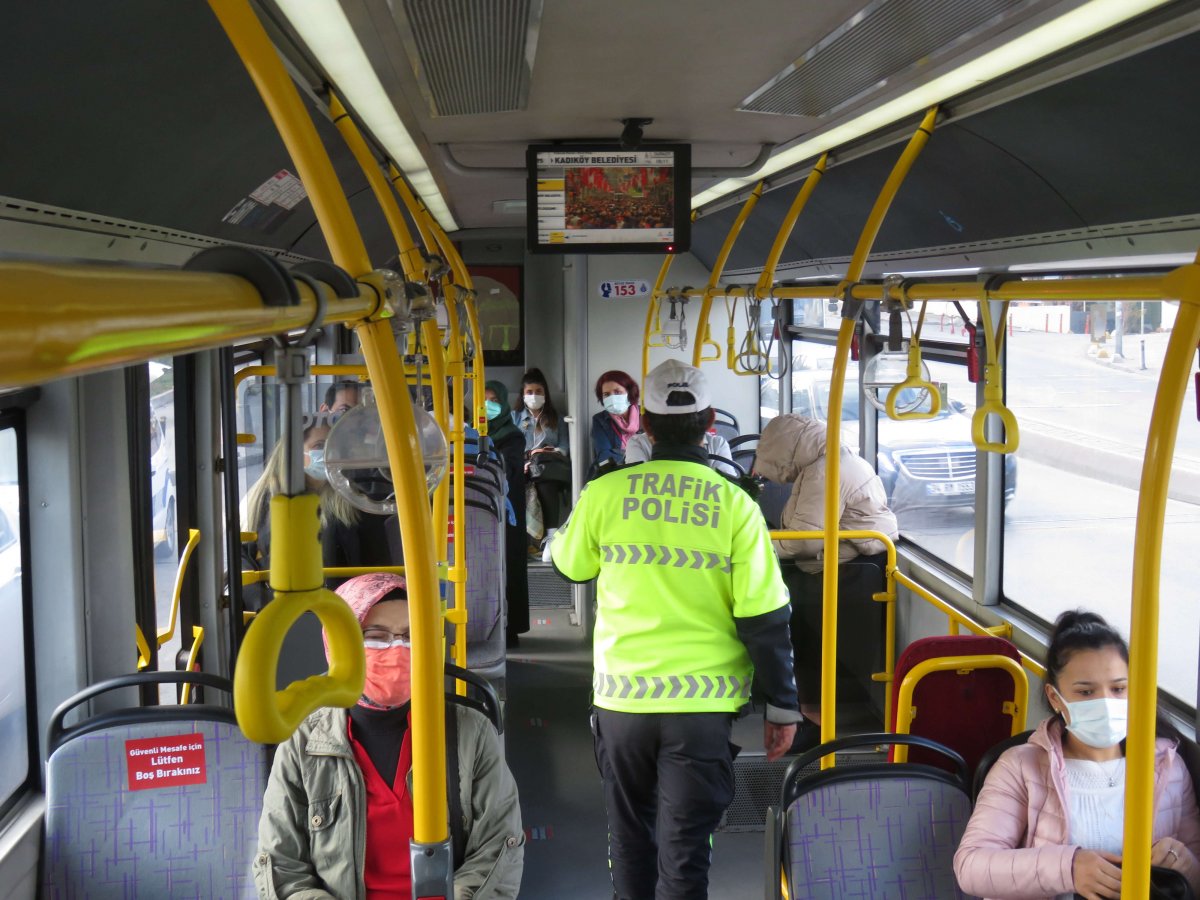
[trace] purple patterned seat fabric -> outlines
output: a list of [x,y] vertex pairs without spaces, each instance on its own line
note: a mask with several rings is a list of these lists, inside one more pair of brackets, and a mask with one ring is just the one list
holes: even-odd
[[789,866],[790,895],[793,900],[942,900],[966,897],[957,887],[952,868],[953,857],[970,815],[970,800],[960,788],[929,778],[916,776],[839,781],[804,793],[788,807],[784,849]]
[[[161,721],[115,726],[68,740],[53,753],[46,766],[47,798],[44,885],[48,900],[74,900],[78,898],[154,898],[228,900],[257,897],[250,867],[257,847],[257,831],[268,772],[266,747],[248,741],[233,723],[182,718],[175,721]],[[177,739],[198,734],[203,736],[204,782],[130,790],[129,765],[134,756],[125,741],[139,741],[142,748],[155,739]],[[195,763],[195,759],[168,755],[139,757],[140,765],[167,767],[167,772],[191,771],[169,767]]]

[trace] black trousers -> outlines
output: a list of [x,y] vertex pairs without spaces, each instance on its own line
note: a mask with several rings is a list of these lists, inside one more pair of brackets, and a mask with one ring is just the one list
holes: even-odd
[[616,896],[620,900],[707,900],[712,835],[734,794],[733,760],[739,749],[729,742],[733,716],[729,713],[624,713],[595,708],[591,716],[597,763],[603,779],[609,829],[609,861]]

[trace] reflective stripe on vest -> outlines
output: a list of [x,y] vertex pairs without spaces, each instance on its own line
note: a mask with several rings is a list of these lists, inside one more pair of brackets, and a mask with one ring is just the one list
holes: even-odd
[[748,699],[750,694],[751,677],[697,675],[673,676],[610,675],[596,671],[593,678],[593,690],[596,697],[625,700],[716,699]]
[[651,564],[679,568],[702,569],[718,569],[727,574],[731,572],[731,560],[730,556],[707,551],[691,550],[650,543],[601,544],[602,559],[605,563],[628,564]]

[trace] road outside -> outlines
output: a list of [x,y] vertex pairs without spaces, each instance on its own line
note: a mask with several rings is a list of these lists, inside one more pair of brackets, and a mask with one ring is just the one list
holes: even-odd
[[[1009,339],[1008,402],[1021,426],[1016,495],[1005,511],[1003,591],[1010,600],[1051,621],[1063,609],[1077,606],[1097,610],[1128,634],[1132,579],[1132,550],[1140,474],[1150,416],[1168,334],[1126,335],[1124,352],[1134,358],[1109,362],[1090,356],[1087,336],[1017,331]],[[1165,528],[1160,597],[1159,685],[1191,705],[1196,702],[1200,607],[1197,603],[1195,548],[1200,546],[1200,433],[1194,383],[1188,391],[1178,435]],[[969,573],[972,568],[973,510],[913,511],[900,515],[904,535]],[[1141,369],[1141,340],[1145,341],[1146,370]],[[960,395],[952,383],[951,396]]]

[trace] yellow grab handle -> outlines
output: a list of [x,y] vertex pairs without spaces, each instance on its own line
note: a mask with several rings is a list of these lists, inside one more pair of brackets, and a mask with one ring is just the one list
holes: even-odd
[[[281,593],[257,614],[243,642],[234,677],[234,703],[239,726],[248,739],[261,743],[282,743],[312,711],[325,706],[353,706],[362,694],[365,683],[365,657],[361,630],[355,615],[345,601],[326,588],[309,591]],[[328,673],[293,682],[282,690],[273,690],[283,641],[293,624],[308,611],[319,617],[329,643],[330,661]]]
[[[703,337],[697,349],[698,357],[699,362],[705,362],[720,361],[723,356],[723,352],[719,344],[712,338],[710,329],[707,323],[705,323]],[[704,349],[709,347],[712,348],[714,355],[708,356],[704,355]]]
[[139,625],[135,623],[135,642],[138,653],[137,666],[137,671],[143,671],[150,665],[150,649],[145,637]]
[[[1015,452],[1019,444],[1019,429],[1016,417],[1002,402],[988,399],[977,408],[972,418],[972,440],[980,451],[1006,454]],[[1005,437],[1003,441],[993,442],[986,439],[985,425],[988,415],[999,416],[1004,427]]]
[[[984,403],[977,408],[972,418],[972,440],[980,451],[1006,454],[1015,452],[1019,444],[1019,429],[1015,415],[1006,407],[1003,400],[1002,367],[999,360],[1004,341],[1006,321],[1009,301],[1002,302],[999,325],[994,330],[990,302],[984,299],[979,305],[984,330],[986,358],[984,368]],[[999,415],[1005,430],[1005,438],[1001,443],[986,440],[986,422],[989,415]]]
[[[365,684],[365,657],[361,628],[352,610],[339,596],[324,588],[319,533],[319,497],[313,493],[294,496],[277,495],[271,499],[272,555],[270,581],[276,597],[258,613],[243,642],[234,674],[234,700],[238,723],[247,738],[262,743],[280,743],[288,738],[308,714],[322,706],[351,707],[361,695]],[[286,635],[299,618],[311,610],[322,623],[329,645],[329,672],[292,683],[281,691],[274,690],[279,658]]]
[[[937,386],[921,378],[921,359],[919,345],[915,337],[910,342],[905,380],[891,387],[887,395],[885,403],[885,411],[890,419],[900,421],[928,419],[934,418],[941,412],[941,393]],[[930,396],[930,408],[927,413],[916,410],[909,412],[901,412],[896,409],[896,404],[905,388],[924,389]]]

